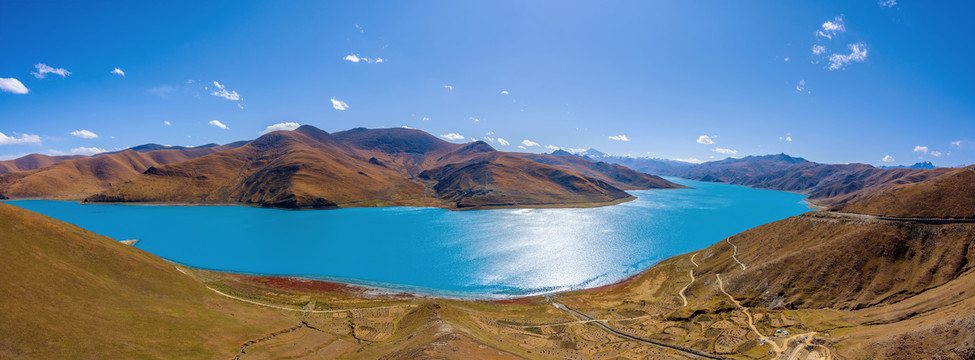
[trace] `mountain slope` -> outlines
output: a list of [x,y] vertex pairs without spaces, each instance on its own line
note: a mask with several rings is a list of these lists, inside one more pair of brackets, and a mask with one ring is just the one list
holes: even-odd
[[285,208],[326,208],[356,206],[405,205],[462,208],[482,206],[567,205],[571,206],[604,204],[633,197],[620,190],[677,186],[662,179],[610,164],[597,164],[581,159],[549,166],[539,162],[495,150],[485,143],[454,144],[443,141],[419,130],[405,129],[355,129],[331,134],[311,126],[303,126],[295,130],[269,133],[239,148],[173,164],[148,168],[144,174],[87,199],[92,202],[238,203]]
[[0,358],[229,358],[233,356],[242,342],[275,329],[291,326],[292,321],[271,311],[243,305],[215,294],[188,276],[177,271],[173,264],[138,249],[60,221],[6,204],[0,204],[0,270],[4,282],[0,289]]
[[893,183],[883,188],[871,189],[872,191],[859,193],[836,200],[836,206],[842,211],[893,217],[956,218],[975,218],[975,166],[969,166],[965,168],[954,169],[923,182]]
[[0,161],[0,174],[15,171],[27,171],[49,166],[59,161],[83,158],[87,156],[81,155],[51,156],[39,154],[31,154],[12,160]]
[[48,166],[28,171],[20,171],[10,172],[0,175],[0,198],[30,198],[37,197],[79,199],[88,194],[102,191],[111,186],[137,177],[151,166],[182,161],[233,148],[240,145],[233,143],[226,145],[185,149],[171,149],[140,152],[132,150],[127,150],[122,152],[60,161]]

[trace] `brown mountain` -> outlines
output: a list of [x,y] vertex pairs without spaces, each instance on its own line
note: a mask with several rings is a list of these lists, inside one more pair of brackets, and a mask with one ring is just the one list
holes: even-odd
[[869,189],[835,200],[835,207],[842,211],[893,217],[950,218],[975,218],[975,169],[975,165],[963,168],[946,170],[942,173],[930,171],[926,181],[899,181],[889,182],[886,186]]
[[152,166],[177,162],[237,147],[243,144],[238,142],[224,145],[193,148],[156,150],[140,152],[131,149],[120,152],[60,161],[45,167],[27,171],[15,171],[0,175],[0,198],[55,198],[80,199],[89,194],[103,191],[111,186],[135,178]]
[[63,222],[7,204],[0,204],[0,269],[4,284],[0,289],[0,359],[104,358],[233,358],[242,342],[294,324],[293,320],[277,312],[231,300],[213,292],[191,277],[178,271],[173,264],[136,248]]
[[310,126],[303,126],[293,131],[281,131],[267,134],[239,148],[169,165],[151,167],[141,176],[87,199],[93,202],[239,203],[288,208],[321,208],[387,205],[417,205],[456,208],[496,206],[593,205],[610,203],[633,198],[619,188],[638,189],[677,186],[658,178],[607,164],[585,168],[585,175],[574,170],[585,167],[581,164],[553,166],[495,150],[485,143],[453,144],[414,129],[355,129],[331,134]]
[[0,161],[0,174],[13,171],[25,171],[37,169],[48,166],[60,161],[87,157],[84,155],[51,156],[39,154],[31,154],[12,160]]

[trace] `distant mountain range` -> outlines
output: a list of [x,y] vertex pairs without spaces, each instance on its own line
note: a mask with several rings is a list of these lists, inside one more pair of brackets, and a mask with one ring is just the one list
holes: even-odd
[[[919,182],[952,172],[954,168],[936,168],[929,162],[921,162],[908,167],[877,168],[866,164],[822,164],[783,154],[750,156],[695,164],[670,160],[613,156],[600,156],[601,161],[623,165],[638,171],[664,176],[672,176],[694,180],[725,183],[768,189],[797,192],[809,195],[809,199],[819,205],[838,209],[855,199],[899,185]],[[601,153],[593,149],[576,155],[585,157],[589,153]],[[564,156],[573,156],[565,152],[558,152]]]
[[193,148],[146,144],[122,151],[75,159],[45,159],[52,164],[26,171],[14,171],[0,175],[0,198],[51,198],[81,200],[92,202],[137,202],[215,204],[247,204],[286,208],[322,208],[394,205],[434,206],[456,209],[469,208],[558,206],[590,206],[615,203],[632,199],[624,190],[681,187],[659,177],[634,171],[622,166],[576,157],[569,158],[547,155],[501,152],[480,141],[464,144],[449,143],[417,129],[354,129],[331,134],[311,126],[303,126],[295,130],[272,132],[252,141],[244,141],[223,145],[210,144]]

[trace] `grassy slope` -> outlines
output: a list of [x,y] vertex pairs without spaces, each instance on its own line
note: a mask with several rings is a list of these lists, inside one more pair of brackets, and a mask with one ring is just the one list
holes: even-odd
[[177,271],[172,264],[148,253],[66,223],[6,204],[0,204],[0,272],[3,276],[0,297],[0,358],[199,358],[232,357],[241,343],[266,332],[292,324],[291,320],[274,312],[239,304],[213,293],[191,278]]

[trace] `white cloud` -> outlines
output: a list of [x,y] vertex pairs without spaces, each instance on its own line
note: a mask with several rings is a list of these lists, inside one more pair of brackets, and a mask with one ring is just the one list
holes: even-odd
[[432,119],[428,117],[427,117],[422,117],[421,120],[424,121],[428,121]]
[[511,144],[503,138],[498,138],[497,140],[500,145],[507,146]]
[[218,120],[210,120],[208,124],[212,126],[218,127],[222,129],[226,129],[229,130],[229,127]]
[[519,149],[527,150],[528,149],[524,146],[521,145],[517,146]]
[[361,25],[355,24],[355,29],[357,29],[360,33],[364,33],[364,29],[360,26]]
[[789,57],[785,57],[784,60],[785,62],[789,62],[790,60],[790,58]]
[[960,150],[962,141],[960,140],[956,140],[958,141],[951,142],[950,144],[959,148]]
[[18,79],[14,78],[0,78],[0,91],[2,91],[17,94],[27,94],[29,91]]
[[473,121],[474,122],[479,122],[480,120],[478,118],[474,117],[468,117],[468,119]]
[[943,155],[943,153],[939,151],[932,151],[934,150],[930,151],[930,155],[937,157],[939,157]]
[[71,74],[71,72],[63,68],[54,68],[43,63],[34,64],[37,71],[30,73],[37,78],[42,79],[46,77],[48,73],[51,73],[59,75],[63,78]]
[[826,50],[825,46],[821,45],[814,45],[811,50],[814,55],[820,55],[826,52]]
[[124,77],[125,76],[125,72],[119,68],[116,67],[116,68],[109,73],[114,74],[116,74]]
[[610,136],[609,135],[608,139],[619,141],[629,141],[628,137],[625,135],[620,134],[622,135]]
[[148,93],[161,97],[166,97],[175,92],[174,88],[168,85],[161,85],[147,89]]
[[488,136],[492,135],[495,135],[495,132],[491,131],[489,132],[488,132],[484,135],[490,135]]
[[797,91],[801,93],[805,91],[806,87],[806,83],[804,79],[802,79],[795,87]]
[[894,162],[895,160],[892,156],[888,155],[887,155],[880,161],[887,162]]
[[95,154],[107,152],[108,150],[100,148],[94,147],[78,147],[80,148],[75,148],[70,151],[75,154],[90,155],[95,155]]
[[17,138],[17,133],[14,133],[14,136],[8,136],[1,132],[0,133],[0,145],[22,144],[25,143],[39,143],[42,141],[38,135],[22,134]]
[[503,91],[502,89],[501,94],[506,95],[510,94],[509,93],[508,91],[504,90]]
[[224,85],[216,81],[212,81],[213,85],[218,89],[210,93],[212,95],[224,98],[228,100],[237,101],[241,99],[240,95],[235,91],[227,90]]
[[536,142],[529,140],[526,139],[521,142],[522,145],[526,147],[535,147],[540,146],[540,144]]
[[446,89],[450,91],[454,90],[454,86],[445,84],[444,87]]
[[780,135],[779,140],[782,141],[791,142],[794,140],[790,137],[792,136],[788,136],[782,137]]
[[702,135],[697,139],[697,143],[709,145],[710,144],[714,144],[714,142],[709,135]]
[[546,145],[545,148],[550,151],[555,151],[560,149],[562,148],[552,145]]
[[268,126],[260,133],[262,135],[270,132],[277,131],[289,131],[294,130],[301,126],[298,122],[284,122],[283,123],[279,123]]
[[914,148],[913,152],[920,152],[926,154],[928,153],[929,149],[927,146],[922,146],[918,145]]
[[358,54],[350,54],[342,59],[355,63],[363,62],[368,63],[382,63],[385,61],[381,58],[372,58],[359,56]]
[[462,140],[466,137],[457,133],[450,133],[448,134],[441,135],[439,136],[448,140]]
[[832,39],[837,33],[846,31],[845,30],[844,20],[842,15],[836,17],[831,21],[825,21],[821,26],[821,30],[816,31],[816,35],[820,37],[824,37],[828,39]]
[[897,4],[897,1],[895,0],[882,0],[878,2],[878,6],[879,5],[883,7],[891,8]]
[[850,54],[831,54],[829,59],[830,63],[827,69],[832,70],[845,69],[846,66],[851,63],[864,61],[867,57],[867,50],[864,43],[857,43],[855,44],[848,44],[848,48],[851,50]]
[[732,149],[722,148],[715,148],[711,150],[722,154],[731,155],[736,155],[737,153],[737,151]]
[[334,109],[342,111],[346,110],[349,108],[348,104],[343,101],[338,100],[334,98],[330,99],[332,105]]
[[496,142],[495,141],[495,139],[489,136],[484,136],[482,139],[492,143]]
[[167,121],[163,121],[163,124],[167,126],[171,126],[171,122]]
[[677,158],[671,159],[677,161],[692,163],[697,164],[703,163],[703,161],[696,158],[690,157],[692,158]]
[[71,135],[82,138],[87,139],[92,139],[100,137],[96,134],[90,131],[83,129],[81,130],[77,130],[70,133]]

